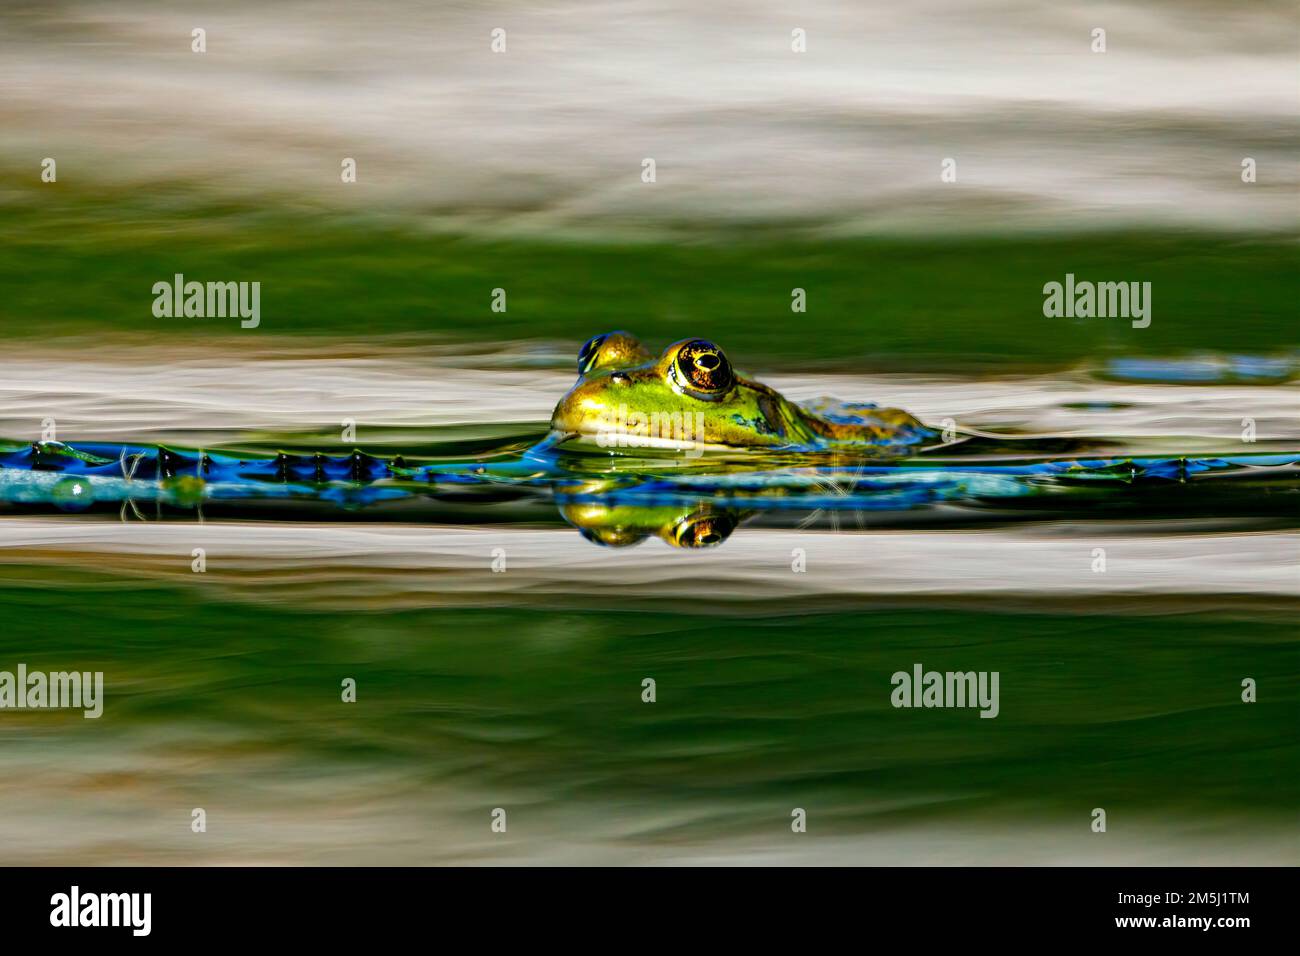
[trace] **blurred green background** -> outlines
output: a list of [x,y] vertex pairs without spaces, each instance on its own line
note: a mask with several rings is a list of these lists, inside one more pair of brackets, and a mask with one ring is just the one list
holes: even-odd
[[[1112,355],[1182,355],[1195,352],[1283,354],[1300,343],[1300,250],[1291,237],[1214,235],[1189,232],[835,239],[796,229],[692,230],[676,241],[616,242],[472,238],[419,229],[410,218],[396,222],[274,203],[261,210],[228,204],[166,204],[144,197],[91,193],[57,185],[10,194],[0,209],[0,321],[6,337],[41,338],[56,335],[290,335],[359,340],[415,334],[477,344],[529,339],[574,346],[601,331],[625,327],[659,345],[688,336],[714,337],[745,364],[862,370],[972,371],[1003,368],[1057,368]],[[242,332],[231,319],[154,318],[152,285],[179,272],[192,281],[261,281],[261,327]],[[1124,318],[1044,318],[1042,286],[1071,272],[1080,280],[1152,282],[1153,318],[1150,328],[1134,330]],[[794,315],[790,307],[792,288],[806,289],[808,312]],[[490,311],[494,288],[506,289],[507,312]]]

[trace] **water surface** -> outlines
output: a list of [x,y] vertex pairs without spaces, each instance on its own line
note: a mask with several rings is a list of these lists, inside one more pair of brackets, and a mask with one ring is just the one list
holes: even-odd
[[[633,862],[1056,863],[1295,862],[1300,656],[1295,644],[1297,513],[1293,478],[1260,492],[1166,482],[1151,492],[1121,487],[1076,508],[973,499],[847,508],[834,490],[747,518],[717,548],[676,549],[652,534],[634,547],[604,548],[583,537],[545,494],[514,500],[460,498],[405,511],[374,506],[290,514],[159,504],[76,512],[10,505],[0,520],[1,661],[105,671],[107,703],[99,721],[56,712],[9,713],[0,727],[0,837],[4,862],[253,863]],[[550,404],[571,381],[558,352],[498,350],[481,361],[396,348],[337,355],[178,353],[162,365],[140,346],[53,362],[17,349],[6,386],[6,434],[28,438],[41,417],[55,418],[61,437],[260,449],[338,447],[341,421],[356,420],[359,445],[380,454],[412,446],[474,453],[543,430]],[[1295,448],[1293,385],[1150,383],[1084,367],[1071,374],[990,378],[824,375],[770,376],[796,398],[826,394],[901,404],[929,420],[949,415],[978,429],[1089,437],[1140,448],[1217,454]],[[930,669],[999,671],[1000,715],[989,721],[973,710],[897,710],[890,705],[891,675],[919,663]],[[208,811],[208,833],[190,833],[192,808]],[[1259,703],[1241,703],[1242,678],[1258,681]],[[1107,808],[1108,833],[1089,831],[1093,808]],[[507,833],[490,832],[490,811],[508,809]],[[792,809],[808,811],[808,833],[790,832]],[[1256,420],[1258,442],[1241,442],[1241,418]],[[339,701],[344,678],[357,680],[357,703]],[[657,701],[642,702],[643,679],[656,680]],[[193,571],[194,548],[204,549],[206,571]]]

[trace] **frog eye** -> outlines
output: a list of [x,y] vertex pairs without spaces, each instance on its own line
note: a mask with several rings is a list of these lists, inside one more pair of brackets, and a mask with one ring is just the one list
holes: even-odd
[[646,533],[618,528],[608,529],[578,528],[579,532],[583,538],[603,547],[618,548],[630,547],[640,543],[648,537]]
[[581,347],[578,357],[578,371],[580,376],[586,375],[595,362],[599,354],[600,346],[607,340],[608,334],[601,334],[590,339]]
[[679,348],[674,364],[675,375],[680,384],[688,388],[716,395],[727,390],[734,384],[734,376],[730,363],[720,348],[713,343],[703,340],[692,340]]
[[598,370],[609,368],[632,367],[652,361],[652,357],[636,337],[625,331],[617,330],[596,336],[585,343],[579,352],[578,363],[579,376],[586,376]]

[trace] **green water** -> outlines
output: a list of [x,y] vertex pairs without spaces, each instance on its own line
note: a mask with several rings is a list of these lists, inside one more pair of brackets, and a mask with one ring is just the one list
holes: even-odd
[[[756,554],[787,575],[788,543],[767,557],[768,528],[747,528],[716,553],[734,564],[733,578],[663,574],[655,540],[617,558],[655,599],[584,588],[580,566],[561,589],[439,586],[448,567],[429,557],[419,601],[386,602],[375,569],[323,553],[342,526],[320,527],[283,570],[212,570],[181,585],[190,545],[148,562],[105,550],[87,555],[54,534],[95,517],[63,516],[37,528],[0,516],[0,668],[103,670],[108,694],[100,720],[55,711],[0,714],[0,863],[383,863],[792,859],[796,862],[1294,862],[1300,858],[1300,648],[1294,638],[1294,591],[1145,590],[1138,580],[1121,604],[1100,587],[1069,599],[978,595],[954,575],[943,596],[927,596],[951,569],[929,565],[890,595],[849,599],[826,580],[796,603],[769,592],[774,573],[741,573]],[[1297,248],[1289,238],[1142,233],[942,239],[831,239],[808,230],[689,233],[676,242],[611,243],[469,238],[299,206],[195,203],[175,195],[93,195],[64,187],[8,194],[0,214],[0,342],[84,357],[122,340],[150,340],[163,368],[174,340],[266,343],[300,354],[345,354],[352,344],[447,340],[471,352],[514,342],[512,355],[577,345],[609,327],[626,327],[659,344],[689,335],[715,338],[757,376],[806,370],[962,372],[975,395],[984,375],[1064,368],[1116,355],[1289,354],[1297,347]],[[1121,320],[1045,320],[1041,287],[1065,276],[1153,282],[1153,325],[1137,331]],[[189,279],[262,282],[262,327],[241,332],[237,320],[154,318],[150,287],[179,271]],[[1000,673],[1000,715],[982,720],[976,710],[891,707],[891,674],[924,668]],[[48,391],[5,413],[15,439],[30,440],[42,414],[67,399],[60,439],[126,437],[88,433],[134,391],[79,404],[78,382],[51,377]],[[428,523],[473,529],[475,560],[485,562],[501,525],[576,538],[552,513],[534,522],[485,500]],[[1193,386],[1162,412],[1177,440],[1199,426],[1228,448],[1246,411],[1232,394],[1209,416]],[[1150,536],[1255,530],[1236,510],[1150,508]],[[390,427],[411,449],[456,439],[475,454],[523,426],[480,422],[436,433]],[[255,435],[267,448],[337,439],[313,410],[317,393],[296,380],[302,420]],[[881,533],[925,539],[926,530],[879,517],[842,527],[867,554]],[[1081,513],[1047,533],[1076,544],[1085,581],[1091,518]],[[1275,423],[1278,391],[1257,391],[1262,440],[1295,440]],[[1235,560],[1199,539],[1201,552],[1168,556],[1167,574],[1178,581],[1183,558]],[[1293,512],[1272,498],[1262,503],[1273,533],[1294,529]],[[1003,541],[1014,521],[969,527],[972,541]],[[333,602],[289,586],[307,575],[325,575]],[[1091,429],[1106,414],[1076,400],[1069,423]],[[166,428],[169,395],[156,394],[149,424]],[[808,315],[789,312],[793,287],[808,290]],[[508,833],[488,829],[495,807],[508,810]],[[791,833],[792,809],[808,811],[808,833]],[[495,287],[508,289],[508,312],[488,308]],[[1107,833],[1091,832],[1093,808],[1107,810]],[[192,833],[191,811],[206,809],[208,832]],[[356,680],[356,703],[340,700],[343,679]],[[1258,683],[1258,702],[1241,701],[1245,678]],[[656,681],[656,702],[642,701],[644,679]]]
[[[723,617],[689,611],[701,599],[679,594],[676,609],[651,615],[605,608],[535,611],[486,608],[343,613],[255,605],[205,595],[205,587],[131,586],[88,572],[55,574],[42,584],[5,582],[0,661],[26,660],[30,668],[103,668],[109,689],[100,721],[47,713],[5,718],[3,752],[11,773],[37,759],[51,767],[81,765],[87,749],[121,755],[118,774],[162,763],[166,771],[117,794],[116,818],[163,847],[184,829],[189,806],[205,807],[227,855],[276,853],[248,824],[220,825],[235,810],[311,818],[336,806],[343,789],[358,833],[402,827],[386,800],[396,795],[404,814],[442,816],[449,808],[440,787],[464,793],[437,831],[409,833],[407,852],[433,861],[480,836],[491,807],[507,807],[516,838],[532,843],[610,839],[626,848],[779,836],[795,806],[808,810],[817,834],[849,838],[907,824],[1045,827],[1067,840],[1088,830],[1092,808],[1106,807],[1116,854],[1152,820],[1212,826],[1224,817],[1261,828],[1291,823],[1300,793],[1300,659],[1291,622],[1281,615],[1069,615],[945,609],[823,613]],[[993,669],[1001,673],[1000,715],[989,721],[973,710],[897,709],[890,705],[890,675],[918,663],[939,670]],[[616,816],[615,831],[556,831],[556,815]],[[1241,703],[1239,681],[1247,675],[1259,680],[1259,703]],[[357,680],[357,702],[339,700],[344,677]],[[656,680],[656,702],[641,701],[645,677]],[[89,804],[107,797],[89,787],[79,795]]]
[[[625,327],[659,344],[685,337],[713,337],[746,363],[867,369],[943,370],[1067,365],[1106,355],[1287,351],[1297,345],[1300,252],[1290,237],[1127,232],[1064,236],[834,239],[795,229],[691,232],[677,242],[612,243],[472,238],[417,230],[414,215],[399,223],[273,205],[267,209],[173,198],[86,195],[62,187],[13,193],[0,210],[1,323],[10,336],[122,333],[145,335],[294,335],[365,340],[391,333],[449,337],[475,348],[510,340],[546,340],[576,347],[596,332]],[[1042,286],[1070,274],[1093,281],[1151,281],[1154,321],[1139,331],[1121,319],[1048,319],[1042,315]],[[154,318],[151,287],[179,272],[194,281],[261,281],[261,327],[241,332],[237,320]],[[807,314],[790,312],[793,288],[807,290]],[[495,287],[507,290],[506,312],[490,310]]]

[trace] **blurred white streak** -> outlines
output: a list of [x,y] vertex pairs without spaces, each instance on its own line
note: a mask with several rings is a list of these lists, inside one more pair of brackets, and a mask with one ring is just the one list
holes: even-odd
[[[0,13],[0,160],[34,171],[40,156],[57,156],[62,179],[155,189],[162,182],[259,200],[278,193],[365,212],[413,218],[436,228],[538,233],[643,230],[675,224],[795,220],[833,231],[937,231],[1157,224],[1237,229],[1294,228],[1297,218],[1296,10],[1292,4],[1098,3],[1072,7],[1032,0],[791,4],[774,0],[458,3],[237,0],[199,8],[126,0],[118,3],[8,4]],[[338,167],[344,156],[358,160],[359,182],[342,187]],[[644,156],[658,160],[658,183],[647,187],[638,177]],[[1239,164],[1248,155],[1259,163],[1258,183],[1242,185]],[[1090,31],[1099,25],[1109,33],[1107,53],[1090,52]],[[958,159],[958,183],[939,184],[943,157]],[[208,53],[190,53],[190,29],[207,29]],[[490,30],[508,30],[508,53],[489,51]],[[790,31],[808,30],[808,53],[791,53]]]
[[[1208,531],[1191,522],[1091,522],[1084,526],[1060,522],[981,533],[971,531],[816,533],[740,527],[721,548],[683,553],[654,540],[616,552],[594,546],[572,530],[522,530],[500,527],[435,528],[386,525],[207,523],[152,524],[14,517],[0,523],[0,566],[43,566],[60,574],[79,568],[217,590],[231,599],[348,609],[458,606],[656,607],[666,593],[701,596],[692,611],[780,607],[794,611],[800,599],[859,602],[930,607],[944,599],[1046,604],[1058,610],[1067,599],[1094,613],[1116,613],[1129,597],[1180,597],[1177,607],[1189,611],[1203,595],[1206,608],[1223,609],[1226,598],[1260,597],[1266,606],[1294,606],[1300,587],[1295,561],[1300,535],[1289,532]],[[177,556],[201,546],[219,573],[195,574]],[[507,573],[489,573],[489,551],[504,547],[509,560]],[[792,573],[789,558],[795,547],[809,554],[809,572]],[[1107,549],[1108,571],[1092,572],[1092,548]]]
[[[422,345],[334,345],[311,347],[290,339],[261,336],[255,341],[169,342],[165,349],[103,340],[83,350],[66,343],[56,350],[26,342],[8,345],[0,385],[0,439],[37,439],[45,417],[55,418],[60,441],[96,440],[204,446],[275,434],[311,432],[336,438],[345,418],[358,422],[358,443],[411,440],[394,429],[426,429],[430,438],[441,426],[522,423],[544,428],[557,401],[575,382],[569,351],[504,343],[483,347]],[[760,374],[759,378],[798,402],[823,396],[903,407],[935,425],[950,417],[964,426],[1062,436],[1153,439],[1153,444],[1180,455],[1206,450],[1264,451],[1267,440],[1300,440],[1294,416],[1300,394],[1296,386],[1126,384],[1106,382],[1080,373],[982,379],[916,375]],[[1240,443],[1242,417],[1255,419],[1260,445]]]

